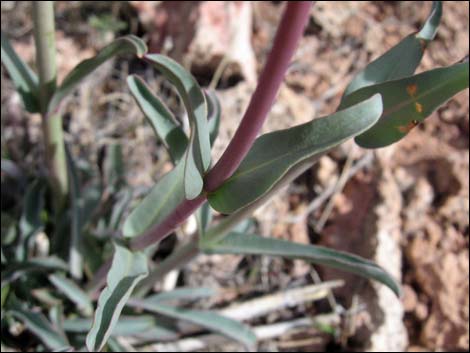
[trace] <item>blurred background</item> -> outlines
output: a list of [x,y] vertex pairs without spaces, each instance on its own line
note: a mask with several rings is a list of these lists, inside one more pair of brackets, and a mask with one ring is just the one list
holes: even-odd
[[[156,290],[187,286],[207,286],[220,289],[218,296],[197,304],[205,308],[216,308],[288,289],[341,278],[345,284],[320,300],[305,300],[291,307],[282,308],[249,323],[254,326],[334,312],[340,319],[324,327],[306,327],[261,342],[260,350],[291,351],[362,350],[469,351],[469,94],[467,90],[451,100],[398,144],[372,152],[358,148],[351,140],[327,156],[255,214],[254,221],[259,233],[298,242],[318,244],[352,252],[375,260],[402,281],[405,295],[400,302],[385,288],[333,270],[312,266],[303,262],[233,256],[202,256],[156,286]],[[279,1],[55,1],[59,80],[77,64],[120,35],[131,33],[145,39],[151,51],[167,54],[188,68],[202,85],[215,87],[222,106],[222,120],[213,158],[219,157],[236,129],[251,96],[271,45],[284,5]],[[264,128],[264,132],[287,128],[335,111],[345,86],[357,71],[412,32],[417,31],[429,12],[431,1],[321,1],[312,9],[309,23],[273,109]],[[146,193],[156,180],[171,169],[172,165],[163,147],[156,142],[151,128],[144,120],[126,85],[126,77],[132,73],[140,74],[181,119],[185,112],[171,87],[145,63],[119,58],[101,68],[84,83],[64,108],[66,139],[81,170],[90,170],[89,183],[100,177],[110,146],[120,145],[123,153],[123,178],[134,200]],[[1,161],[11,160],[27,178],[45,173],[40,116],[24,113],[20,99],[2,65],[1,78]],[[418,71],[449,65],[462,59],[469,52],[469,2],[446,1],[438,35],[428,48]],[[30,1],[1,1],[1,28],[22,58],[34,67],[35,52],[33,43]],[[5,221],[21,208],[21,191],[9,187],[2,170],[2,242]],[[176,235],[165,240],[155,258],[157,263],[195,228],[191,218]],[[25,349],[33,349],[36,341],[32,338],[19,344]],[[238,349],[224,344],[223,350]]]

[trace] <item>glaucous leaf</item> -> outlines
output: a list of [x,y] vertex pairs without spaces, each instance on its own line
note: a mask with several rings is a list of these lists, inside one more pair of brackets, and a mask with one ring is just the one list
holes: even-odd
[[76,304],[79,311],[83,313],[83,315],[88,316],[93,313],[93,305],[91,300],[89,296],[78,286],[72,281],[62,275],[52,274],[48,278],[57,290],[62,293],[75,304]]
[[355,76],[346,89],[343,98],[356,91],[361,88],[375,84],[406,77],[412,75],[421,62],[425,49],[430,41],[434,38],[442,15],[442,1],[434,1],[431,12],[422,29],[417,33],[412,34],[408,36],[384,54],[369,64],[360,72]]
[[310,122],[284,130],[277,131],[263,135],[256,140],[252,148],[235,173],[219,188],[208,195],[209,204],[216,210],[225,214],[229,214],[255,201],[267,192],[294,166],[304,160],[318,156],[348,139],[362,133],[376,123],[382,112],[382,99],[377,95],[354,106],[324,118],[316,119]]
[[151,54],[144,57],[159,70],[174,85],[182,99],[188,115],[191,129],[189,144],[184,157],[184,184],[185,198],[190,200],[194,199],[200,195],[203,189],[203,178],[211,163],[210,142],[207,120],[207,107],[204,94],[193,76],[177,63],[171,59],[162,55]]
[[384,284],[388,287],[398,296],[400,296],[400,287],[392,277],[384,270],[379,266],[373,262],[355,255],[319,246],[300,244],[283,240],[263,237],[251,234],[237,233],[229,233],[225,238],[211,244],[207,243],[204,246],[203,251],[210,254],[229,254],[258,255],[279,256],[294,259],[299,259],[353,273],[366,278],[373,279]]
[[205,90],[204,93],[206,99],[208,112],[208,124],[210,139],[211,146],[213,146],[219,132],[220,123],[221,115],[221,106],[216,94],[214,90]]
[[168,302],[186,300],[194,300],[211,297],[215,295],[216,291],[211,288],[179,288],[174,290],[160,293],[150,296],[145,299],[145,302],[155,304],[164,303]]
[[142,252],[132,252],[122,246],[115,244],[115,252],[110,270],[107,277],[107,284],[105,288],[101,293],[98,300],[97,308],[95,312],[93,325],[86,338],[86,344],[89,351],[97,351],[101,350],[112,332],[121,312],[137,283],[148,275],[148,269],[146,257]]
[[[119,336],[128,336],[144,332],[156,326],[156,321],[155,317],[149,315],[129,316],[122,315],[112,330],[112,335]],[[72,319],[66,319],[64,322],[63,328],[66,332],[75,333],[85,333],[89,331],[92,326],[92,320],[87,318],[74,318]]]
[[51,112],[55,111],[58,107],[61,101],[77,87],[77,85],[103,63],[115,56],[123,54],[133,54],[141,58],[147,52],[147,48],[144,42],[139,38],[133,35],[128,35],[117,39],[102,49],[97,55],[78,64],[65,78],[61,84],[56,90],[49,104],[48,111]]
[[24,196],[23,203],[23,210],[21,218],[19,224],[21,234],[23,239],[29,236],[34,233],[42,227],[43,223],[41,219],[41,212],[43,211],[45,199],[45,185],[39,180],[34,180],[28,187]]
[[63,260],[55,256],[51,256],[46,258],[33,258],[27,261],[15,262],[9,262],[1,274],[2,282],[8,283],[14,281],[22,276],[27,273],[39,272],[60,271],[68,271],[68,266]]
[[36,113],[40,111],[38,96],[38,79],[35,73],[30,68],[17,54],[11,45],[3,31],[1,34],[1,61],[4,65],[16,89],[20,95],[23,101],[23,103],[27,111],[31,113]]
[[212,312],[196,310],[191,310],[169,306],[154,303],[146,300],[133,300],[130,302],[133,307],[139,308],[176,319],[190,322],[205,328],[211,331],[216,332],[242,343],[248,347],[252,347],[256,342],[256,337],[249,327],[237,321],[228,318],[216,313]]
[[142,79],[135,75],[131,75],[127,79],[128,86],[133,96],[137,102],[145,117],[152,127],[156,135],[160,138],[167,149],[174,163],[177,164],[183,156],[186,150],[188,143],[188,139],[181,127],[172,114],[162,101],[155,95],[151,91]]
[[210,225],[212,221],[213,216],[213,212],[208,202],[205,202],[198,210],[196,214],[196,217],[198,229],[198,234],[200,238],[204,237],[204,235],[207,229]]
[[459,92],[469,87],[469,65],[467,61],[447,67],[435,69],[416,75],[363,88],[346,97],[341,105],[342,110],[375,94],[381,94],[383,98],[384,109],[379,121],[370,129],[355,138],[356,143],[365,148],[378,148],[387,146],[401,139],[439,107]]
[[130,214],[125,221],[123,228],[123,235],[126,237],[132,237],[143,234],[149,227],[160,222],[168,216],[184,199],[184,163],[182,161],[171,171],[162,177],[154,186],[149,193]]
[[24,323],[24,325],[50,349],[55,350],[61,349],[70,346],[66,339],[55,330],[45,316],[39,312],[35,312],[31,310],[26,310],[19,308],[14,309],[10,311],[11,315]]
[[82,270],[83,266],[82,244],[81,233],[82,217],[80,203],[80,185],[78,177],[78,172],[70,150],[66,144],[65,149],[67,160],[67,169],[70,186],[70,211],[71,215],[69,255],[69,259],[70,272],[73,278],[77,279],[81,279],[83,274]]

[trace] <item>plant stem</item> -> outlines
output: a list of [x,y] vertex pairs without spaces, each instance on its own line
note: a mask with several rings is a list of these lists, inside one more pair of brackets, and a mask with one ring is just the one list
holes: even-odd
[[60,208],[65,200],[68,192],[68,185],[66,159],[62,126],[62,117],[58,114],[48,115],[48,104],[56,88],[56,79],[57,75],[56,60],[55,31],[53,1],[33,1],[32,8],[34,28],[34,34],[36,49],[36,56],[39,78],[39,96],[41,111],[43,119],[43,130],[46,152],[47,161],[51,176],[50,180],[57,208]]
[[[234,227],[252,214],[257,209],[266,203],[275,194],[292,182],[314,164],[322,155],[320,155],[306,160],[295,166],[266,194],[251,204],[241,209],[227,217],[210,229],[204,235],[203,246],[208,247],[212,244],[214,244],[226,237]],[[135,295],[141,297],[145,296],[146,293],[151,290],[154,284],[175,268],[180,268],[192,260],[199,255],[201,251],[198,237],[194,237],[189,243],[180,247],[154,269],[150,273],[138,286]]]
[[[308,21],[311,1],[289,1],[275,37],[273,46],[269,55],[264,69],[246,112],[232,140],[220,160],[208,174],[205,180],[205,188],[209,191],[215,190],[228,178],[232,175],[252,146],[270,110],[296,48],[303,34],[304,29]],[[174,229],[191,215],[205,200],[206,196],[201,196],[195,200],[185,201],[174,210],[161,224],[157,224],[142,235],[132,240],[130,245],[134,249],[141,249],[153,243],[159,242],[171,233]]]
[[208,174],[205,180],[205,189],[210,192],[216,189],[234,173],[252,146],[273,104],[291,60],[301,38],[308,20],[311,1],[289,1],[276,34],[273,46],[269,55],[257,87],[251,98],[249,105],[235,134],[219,161]]

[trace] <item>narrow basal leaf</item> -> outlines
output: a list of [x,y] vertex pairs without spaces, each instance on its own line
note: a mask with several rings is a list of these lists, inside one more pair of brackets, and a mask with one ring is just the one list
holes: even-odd
[[[140,342],[149,341],[154,342],[160,340],[175,340],[179,336],[178,329],[171,324],[162,321],[162,317],[157,317],[154,315],[144,315],[140,314],[139,316],[129,316],[123,315],[116,324],[112,332],[111,336],[116,337],[122,336],[125,337],[133,336],[139,339]],[[66,332],[78,334],[88,332],[92,325],[92,319],[77,318],[64,320],[63,328]]]
[[209,168],[211,161],[209,132],[207,124],[207,108],[205,98],[202,91],[194,77],[181,66],[170,58],[160,55],[151,54],[144,57],[151,63],[168,79],[173,83],[182,99],[188,115],[191,131],[188,147],[184,159],[184,187],[186,199],[192,200],[199,196],[203,188],[203,178],[204,174]]
[[[154,316],[147,315],[133,316],[128,316],[122,315],[112,330],[112,335],[117,336],[129,336],[144,332],[158,325]],[[66,319],[64,322],[63,328],[66,332],[75,333],[86,333],[92,328],[92,320],[85,318],[74,318],[72,319]]]
[[419,32],[408,36],[399,43],[384,54],[366,66],[367,67],[356,75],[346,89],[343,98],[356,91],[361,88],[375,84],[406,77],[412,75],[421,62],[425,49],[428,44],[435,36],[442,14],[442,1],[434,1],[431,13],[423,27]]
[[62,293],[75,304],[79,310],[83,315],[88,316],[93,313],[93,305],[91,300],[89,296],[79,287],[72,281],[68,279],[61,275],[51,274],[48,278],[53,285]]
[[216,313],[212,312],[196,310],[191,310],[163,305],[159,303],[156,304],[150,301],[144,300],[132,300],[132,306],[138,308],[180,320],[187,321],[205,328],[211,331],[216,332],[240,342],[249,347],[255,346],[256,341],[256,337],[249,327],[237,321],[228,318]]
[[147,48],[144,42],[136,36],[128,35],[115,40],[104,48],[94,57],[83,61],[76,66],[65,78],[54,94],[49,104],[48,111],[52,112],[57,109],[60,102],[75,89],[77,85],[103,63],[115,56],[125,54],[133,54],[141,58],[147,51]]
[[203,238],[206,231],[210,224],[211,224],[213,216],[213,212],[208,202],[205,202],[198,210],[196,214],[197,225],[198,227],[199,238]]
[[69,259],[70,272],[73,278],[77,279],[81,279],[83,275],[83,267],[82,244],[81,233],[82,219],[80,204],[80,185],[78,177],[78,172],[70,150],[66,144],[65,148],[67,160],[67,166],[68,176],[70,183],[70,209],[71,215],[69,255]]
[[70,346],[66,339],[59,334],[52,326],[43,314],[29,310],[24,310],[20,308],[16,308],[10,311],[11,315],[19,320],[24,323],[24,325],[50,349],[55,350],[61,349]]
[[257,139],[248,154],[232,177],[227,180],[221,187],[208,195],[209,202],[214,209],[225,214],[231,213],[255,201],[267,192],[294,166],[302,161],[323,153],[348,139],[353,137],[371,127],[378,119],[382,112],[381,96],[377,95],[352,107],[336,113],[328,117],[317,119],[305,124],[263,135]]
[[35,73],[30,68],[16,53],[3,32],[1,34],[1,61],[4,65],[16,89],[22,98],[26,110],[31,113],[36,113],[40,111],[38,97],[38,79]]
[[86,339],[86,344],[89,351],[100,351],[111,334],[121,312],[137,283],[148,275],[147,261],[145,255],[141,252],[132,252],[125,248],[116,244],[112,265],[107,277],[107,285],[100,295],[95,313],[93,325]]
[[221,115],[221,106],[219,101],[214,90],[206,90],[204,92],[207,104],[208,114],[208,126],[211,146],[213,146],[219,132],[220,123]]
[[388,287],[398,296],[400,296],[400,287],[392,277],[384,270],[379,266],[373,262],[355,255],[319,246],[300,244],[283,240],[239,233],[230,233],[229,235],[215,243],[205,245],[203,249],[206,253],[213,254],[232,254],[255,255],[281,256],[293,259],[302,259],[317,264],[331,267],[356,274],[363,277],[373,279],[382,283]]
[[1,274],[2,282],[12,282],[21,277],[27,273],[39,272],[60,271],[67,271],[68,267],[66,263],[61,259],[54,256],[51,256],[46,258],[33,258],[27,261],[17,262],[9,262]]
[[[7,300],[10,290],[10,285],[8,284],[3,284],[3,282],[2,281],[1,292],[1,309],[3,310],[5,304]],[[3,317],[3,312],[2,315]]]
[[36,180],[31,184],[29,185],[24,196],[23,203],[23,210],[19,225],[20,230],[23,240],[30,236],[42,227],[43,223],[41,219],[41,213],[44,207],[45,186],[40,180]]
[[150,296],[145,299],[145,302],[154,304],[155,305],[168,302],[186,300],[194,300],[198,299],[207,298],[216,295],[216,291],[211,288],[179,288],[168,292],[164,292]]
[[147,120],[152,127],[156,135],[160,138],[167,149],[174,163],[177,164],[183,156],[188,144],[188,139],[184,132],[175,119],[173,115],[161,100],[151,92],[150,88],[145,83],[142,79],[134,75],[127,77],[127,82],[130,90]]
[[162,177],[155,185],[150,192],[131,213],[126,220],[123,227],[123,233],[125,237],[133,237],[141,234],[151,226],[160,222],[168,216],[184,199],[184,191],[183,186],[184,180],[184,163],[181,162],[171,171]]
[[384,111],[378,123],[364,133],[356,138],[356,142],[361,146],[367,148],[375,148],[384,147],[398,141],[406,135],[440,106],[459,92],[469,87],[469,62],[465,62],[447,67],[432,70],[410,77],[363,88],[346,97],[341,106],[345,108],[363,100],[377,93],[382,95],[384,104]]

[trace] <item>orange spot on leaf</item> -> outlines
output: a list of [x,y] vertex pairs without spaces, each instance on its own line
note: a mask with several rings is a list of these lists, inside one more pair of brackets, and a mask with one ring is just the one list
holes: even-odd
[[420,115],[423,111],[423,105],[418,102],[415,103],[415,108],[416,112],[420,113]]
[[416,120],[413,120],[406,125],[404,125],[398,126],[398,130],[402,133],[405,134],[409,132],[420,123]]
[[412,97],[416,95],[418,88],[416,84],[411,84],[406,87],[406,89],[408,94]]

